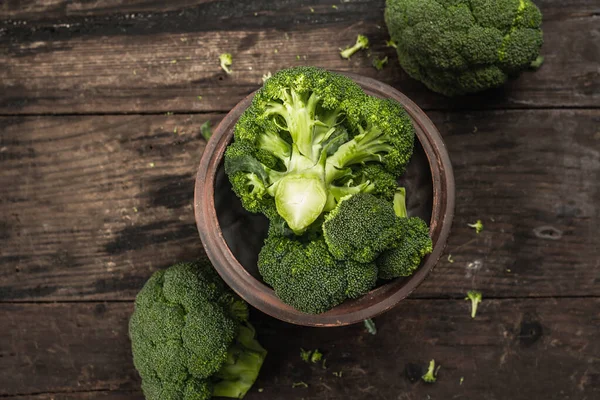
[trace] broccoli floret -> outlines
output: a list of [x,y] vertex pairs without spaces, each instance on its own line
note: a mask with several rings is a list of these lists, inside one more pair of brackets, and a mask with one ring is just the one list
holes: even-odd
[[153,274],[136,297],[135,308],[129,324],[129,334],[131,339],[134,364],[142,379],[142,387],[145,397],[150,400],[209,399],[212,395],[236,398],[242,398],[256,380],[266,354],[256,339],[254,329],[248,320],[248,309],[246,304],[226,289],[207,259],[193,263],[181,263]]
[[419,266],[423,257],[432,252],[432,241],[429,235],[429,229],[426,223],[422,219],[415,217],[409,218],[399,218],[401,232],[400,235],[401,239],[395,242],[390,249],[383,252],[376,260],[378,270],[379,278],[384,279],[391,279],[399,277],[406,277],[412,275]]
[[232,70],[229,68],[232,64],[232,55],[229,53],[224,53],[219,56],[220,66],[227,74],[231,74]]
[[470,224],[466,224],[470,227],[476,230],[476,234],[478,234],[482,231],[484,227],[482,221],[480,220],[475,221],[477,222]]
[[391,247],[393,243],[401,238],[398,222],[391,203],[370,194],[360,193],[355,195],[342,199],[335,209],[327,215],[323,224],[323,235],[330,251],[334,257],[340,260],[353,260],[363,263],[372,262],[383,251]]
[[[371,163],[379,163],[391,174],[396,176],[402,173],[411,156],[414,142],[414,130],[410,118],[397,102],[369,97],[349,78],[313,67],[297,67],[281,71],[272,76],[257,93],[250,107],[245,111],[236,125],[234,134],[235,140],[225,152],[225,168],[236,194],[240,197],[245,208],[252,212],[265,212],[265,199],[274,199],[276,209],[293,232],[300,235],[324,213],[333,209],[343,196],[362,192],[386,192],[394,179],[382,173],[378,175],[370,172],[357,173],[361,166]],[[376,175],[385,181],[374,180]]]
[[385,57],[381,59],[376,57],[377,58],[373,58],[372,63],[372,64],[376,70],[382,70],[385,65],[386,65],[388,61],[388,57],[386,55]]
[[[436,373],[437,371],[435,367],[435,360],[431,360],[426,374],[422,376],[423,381],[427,382],[428,383],[434,383],[436,380]],[[439,365],[438,368],[439,370]]]
[[259,271],[264,281],[273,287],[276,294],[282,301],[303,312],[314,314],[321,313],[330,309],[339,304],[352,295],[356,297],[364,294],[374,287],[375,281],[372,273],[365,273],[357,264],[348,269],[345,263],[337,261],[329,252],[326,244],[322,238],[316,238],[305,243],[295,238],[280,236],[270,236],[266,240],[258,258],[258,265]]
[[426,0],[386,0],[385,20],[391,37],[397,45],[397,52],[401,66],[412,77],[423,82],[430,89],[448,96],[477,92],[504,84],[509,77],[516,75],[530,66],[538,56],[543,40],[541,26],[542,14],[531,0],[456,0],[448,1]]
[[376,259],[376,263],[378,270],[378,277],[382,279],[391,279],[399,277],[406,277],[412,275],[419,266],[422,258],[433,251],[432,242],[427,224],[419,218],[415,217],[407,218],[406,199],[406,192],[405,188],[398,188],[395,194],[393,204],[394,211],[397,217],[399,229],[401,231],[399,240],[393,243],[391,247],[385,251]]
[[465,297],[465,300],[470,300],[472,306],[471,317],[475,319],[476,316],[478,305],[482,300],[482,293],[477,291],[472,290],[467,293],[467,297]]
[[347,48],[340,51],[340,53],[341,57],[345,59],[349,59],[353,54],[362,49],[368,49],[369,45],[369,41],[367,37],[359,34],[357,37],[356,43],[351,47],[347,47]]

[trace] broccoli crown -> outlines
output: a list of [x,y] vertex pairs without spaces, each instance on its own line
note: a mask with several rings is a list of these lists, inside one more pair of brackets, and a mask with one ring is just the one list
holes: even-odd
[[136,297],[135,309],[129,324],[129,334],[131,339],[134,364],[142,379],[142,388],[147,399],[175,400],[182,399],[209,399],[212,394],[224,396],[235,393],[235,398],[241,398],[254,383],[267,352],[255,340],[254,330],[248,321],[248,308],[244,302],[228,291],[208,261],[203,260],[193,263],[181,263],[153,274]]
[[[241,116],[235,127],[234,140],[225,153],[225,169],[233,188],[245,208],[252,212],[268,213],[274,208],[294,233],[300,235],[324,213],[330,211],[343,196],[363,192],[373,192],[388,196],[394,177],[402,173],[411,156],[414,142],[414,130],[409,116],[399,104],[393,101],[369,97],[350,78],[313,67],[298,67],[280,71],[267,80],[255,96],[251,105]],[[363,172],[356,172],[369,164],[380,164],[389,174],[366,168]]]
[[383,252],[376,260],[378,271],[378,277],[384,279],[390,279],[400,277],[406,277],[412,275],[419,266],[422,258],[427,254],[432,253],[432,241],[429,234],[429,229],[426,223],[422,219],[415,217],[410,218],[398,218],[401,229],[400,239],[395,242],[390,249]]
[[361,265],[357,263],[346,263],[337,261],[329,252],[326,244],[322,238],[303,243],[297,239],[281,236],[270,236],[266,240],[258,259],[259,270],[265,282],[273,287],[277,295],[282,301],[303,312],[315,314],[326,311],[339,304],[347,298],[353,298],[358,297],[366,293],[374,287],[377,274],[375,264]]
[[323,235],[330,251],[335,258],[342,260],[349,259],[364,263],[372,262],[380,253],[388,248],[401,237],[402,232],[391,202],[376,197],[366,193],[360,193],[355,195],[342,199],[335,209],[327,215],[323,224]]
[[402,67],[413,78],[421,81],[431,90],[450,96],[476,92],[502,85],[508,78],[527,68],[537,59],[543,40],[541,27],[542,17],[541,12],[531,0],[387,0],[385,14],[386,23],[392,40],[396,43],[399,60]]

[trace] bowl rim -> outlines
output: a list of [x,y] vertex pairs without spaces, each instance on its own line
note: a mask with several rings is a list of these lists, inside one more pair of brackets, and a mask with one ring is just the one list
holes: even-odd
[[425,257],[419,269],[404,281],[394,280],[374,289],[359,299],[349,300],[324,313],[318,314],[303,313],[284,303],[276,296],[272,288],[253,277],[236,259],[227,245],[220,228],[214,203],[214,187],[216,175],[226,148],[233,136],[233,128],[239,117],[250,104],[256,91],[252,92],[232,109],[217,126],[203,152],[196,176],[194,195],[194,210],[198,232],[207,255],[220,276],[245,301],[268,315],[289,323],[306,326],[329,327],[349,325],[374,317],[392,308],[416,289],[436,265],[444,250],[453,220],[455,200],[455,184],[451,161],[442,137],[432,122],[416,104],[400,91],[375,79],[346,72],[339,72],[349,77],[365,90],[379,93],[384,97],[394,99],[401,103],[413,120],[417,138],[422,146],[428,161],[432,177],[433,197],[430,231],[433,243],[433,252]]

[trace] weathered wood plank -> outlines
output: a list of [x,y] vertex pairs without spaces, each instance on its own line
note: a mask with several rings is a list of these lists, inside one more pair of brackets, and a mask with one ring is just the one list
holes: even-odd
[[[73,300],[109,300],[132,299],[152,271],[178,261],[195,258],[203,252],[196,230],[192,208],[194,176],[204,144],[198,128],[207,118],[216,123],[222,115],[163,115],[157,116],[45,117],[0,118],[0,169],[0,301]],[[414,297],[461,297],[468,289],[479,288],[487,296],[498,297],[599,295],[600,217],[597,202],[600,197],[600,154],[597,147],[600,111],[496,111],[461,113],[429,113],[444,135],[454,164],[457,186],[456,222],[446,251],[452,255],[453,264],[444,257]],[[467,224],[481,218],[486,228],[478,236]]]
[[[568,6],[557,0],[547,0],[539,4],[546,15],[544,26],[546,43],[543,50],[547,62],[539,71],[526,73],[503,89],[450,101],[446,98],[432,93],[419,83],[408,78],[398,65],[393,49],[385,47],[386,31],[383,19],[383,2],[355,1],[339,4],[337,9],[331,8],[331,3],[316,2],[314,6],[301,1],[242,3],[232,0],[223,2],[185,1],[157,3],[138,1],[121,8],[123,1],[80,3],[72,5],[59,0],[46,2],[28,2],[26,7],[17,7],[11,2],[6,2],[0,23],[0,46],[4,53],[0,60],[0,79],[4,86],[0,94],[0,114],[165,112],[227,111],[244,96],[258,87],[264,73],[296,65],[314,65],[372,76],[401,89],[425,109],[474,108],[599,107],[600,103],[599,73],[600,49],[598,41],[593,39],[599,34],[596,18],[597,5],[588,0]],[[339,57],[338,48],[351,44],[359,32],[371,38],[371,57],[363,52],[346,61]],[[234,74],[227,76],[218,66],[218,54],[231,51],[234,58]],[[371,65],[371,58],[390,56],[390,65],[378,73]]]
[[56,393],[52,393],[18,396],[8,396],[12,400],[93,400],[99,399],[106,400],[144,400],[144,396],[140,390],[136,391],[99,391]]
[[[407,300],[394,310],[376,319],[378,331],[376,337],[366,333],[362,325],[334,329],[306,328],[289,325],[254,312],[255,323],[269,355],[260,378],[248,399],[289,399],[293,398],[328,399],[422,399],[429,395],[433,399],[465,398],[520,399],[566,398],[590,399],[600,392],[600,299],[530,299],[526,300],[483,300],[476,320],[471,320],[468,301]],[[139,389],[139,380],[132,365],[127,329],[127,322],[132,309],[132,303],[62,303],[56,304],[0,304],[0,338],[0,395],[99,390],[129,391]],[[307,349],[320,348],[327,358],[326,369],[319,365],[306,365],[299,358],[300,347]],[[418,381],[430,359],[435,359],[441,366],[436,384],[428,385]],[[57,398],[96,398],[96,394],[76,394]],[[306,381],[308,388],[291,388],[293,382]],[[126,398],[126,394],[107,395],[103,398]],[[341,378],[332,374],[341,371]]]

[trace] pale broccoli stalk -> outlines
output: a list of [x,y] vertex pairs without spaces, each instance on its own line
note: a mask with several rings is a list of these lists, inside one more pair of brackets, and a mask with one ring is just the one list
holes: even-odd
[[479,302],[480,304],[482,300],[482,293],[477,291],[472,290],[467,293],[467,297],[465,297],[465,300],[471,300],[472,305],[471,318],[475,318]]
[[376,335],[377,333],[377,328],[373,320],[371,319],[367,319],[365,320],[364,321],[364,325],[368,332],[369,333],[372,335]]
[[406,200],[406,189],[403,187],[399,187],[396,192],[394,196],[393,202],[394,210],[395,214],[399,217],[407,217]]
[[397,48],[397,43],[392,40],[386,40],[386,46],[389,47]]
[[232,64],[232,55],[229,53],[224,53],[219,56],[220,65],[223,70],[228,74],[232,74],[232,70],[229,68]]
[[482,231],[484,226],[483,225],[481,220],[477,220],[475,223],[471,224],[467,224],[469,227],[474,228],[477,234],[478,234]]
[[426,374],[422,376],[423,381],[427,382],[428,383],[433,383],[436,381],[436,377],[437,371],[440,367],[439,365],[437,369],[435,367],[435,360],[431,359],[428,369]]
[[349,59],[353,54],[362,49],[367,49],[369,46],[369,41],[367,37],[359,34],[357,37],[356,43],[351,47],[341,50],[340,54],[342,58],[347,59]]

